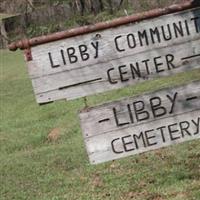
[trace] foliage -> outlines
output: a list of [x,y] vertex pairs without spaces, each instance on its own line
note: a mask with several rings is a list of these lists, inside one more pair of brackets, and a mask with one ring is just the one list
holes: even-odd
[[77,13],[74,15],[73,15],[68,19],[61,22],[58,22],[51,20],[52,21],[48,24],[40,25],[36,25],[30,24],[25,31],[26,31],[26,36],[30,38],[35,36],[44,35],[51,33],[68,29],[75,27],[93,24],[98,22],[110,20],[124,15],[128,13],[129,15],[131,12],[131,8],[127,8],[126,12],[122,9],[117,10],[113,13],[109,13],[111,12],[109,10],[105,10],[94,15],[94,13],[86,13],[83,15],[80,14],[82,13]]

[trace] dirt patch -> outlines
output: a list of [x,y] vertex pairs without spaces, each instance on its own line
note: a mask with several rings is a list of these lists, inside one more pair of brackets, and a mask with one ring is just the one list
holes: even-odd
[[93,189],[103,187],[104,183],[103,185],[103,181],[99,174],[96,174],[92,176],[92,179],[91,184],[93,188]]
[[55,142],[56,141],[60,138],[61,132],[60,128],[55,128],[51,130],[47,137],[47,140],[51,142]]

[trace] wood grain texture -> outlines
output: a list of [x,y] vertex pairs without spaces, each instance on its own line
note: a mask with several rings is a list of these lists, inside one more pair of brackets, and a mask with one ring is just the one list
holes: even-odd
[[[200,60],[200,22],[199,18],[200,14],[200,9],[196,8],[178,13],[167,15],[133,24],[121,26],[94,33],[84,35],[66,39],[37,46],[32,48],[32,61],[28,62],[29,73],[32,80],[34,90],[36,97],[38,103],[43,103],[60,99],[73,99],[124,87],[140,82],[162,76],[169,76],[184,71],[199,68]],[[133,67],[141,72],[139,77],[134,71],[134,76],[131,70],[130,65],[135,66]],[[74,51],[72,57],[68,55]],[[69,62],[75,59],[74,63]],[[113,85],[110,81],[115,82]]]
[[[190,84],[175,88],[171,88],[159,91],[149,94],[145,94],[140,96],[128,98],[118,101],[109,103],[85,110],[80,113],[80,121],[87,150],[91,163],[95,164],[128,156],[140,153],[174,144],[180,143],[186,141],[200,138],[200,82],[197,81]],[[114,141],[113,145],[117,152],[122,152],[120,153],[114,153],[112,145],[112,141]],[[135,143],[135,138],[139,144]],[[137,145],[139,146],[137,150]]]

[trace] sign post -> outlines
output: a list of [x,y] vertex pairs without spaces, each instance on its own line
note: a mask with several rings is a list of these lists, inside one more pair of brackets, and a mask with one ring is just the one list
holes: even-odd
[[[196,7],[178,12],[182,6],[173,6],[167,9],[163,9],[146,12],[139,15],[126,17],[106,23],[101,23],[93,26],[83,27],[77,29],[29,40],[25,42],[20,42],[16,44],[19,46],[23,44],[27,47],[26,54],[28,59],[27,63],[35,94],[38,103],[41,104],[61,99],[65,99],[69,100],[116,89],[122,88],[151,79],[158,77],[169,76],[185,71],[199,68],[200,62],[200,7]],[[70,38],[65,38],[65,33]],[[74,33],[83,33],[77,35]],[[168,15],[162,15],[163,13]]]
[[[189,1],[183,4],[175,5],[162,9],[157,9],[135,15],[124,17],[108,22],[103,22],[93,25],[73,29],[45,36],[24,40],[10,44],[9,50],[24,49],[29,72],[37,102],[41,105],[61,99],[69,100],[134,85],[147,80],[172,75],[194,69],[200,69],[200,5]],[[88,109],[80,113],[81,124],[89,158],[91,163],[95,164],[152,150],[186,141],[200,138],[200,81],[185,86],[129,98]]]

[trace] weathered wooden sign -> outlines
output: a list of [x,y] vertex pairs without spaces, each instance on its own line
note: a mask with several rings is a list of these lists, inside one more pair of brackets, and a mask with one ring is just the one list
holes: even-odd
[[91,108],[81,112],[80,117],[83,134],[89,158],[91,163],[95,164],[148,151],[191,140],[200,139],[200,81],[197,81],[185,86],[176,88],[163,90],[150,94],[146,94],[141,96],[133,97]]
[[38,104],[48,102],[60,99],[73,99],[114,89],[122,88],[148,79],[152,79],[156,77],[172,75],[184,71],[199,68],[200,64],[200,7],[180,12],[142,21],[138,23],[132,23],[120,26],[73,37],[39,45],[31,48],[31,58],[28,62],[29,73],[31,77],[34,90]]

